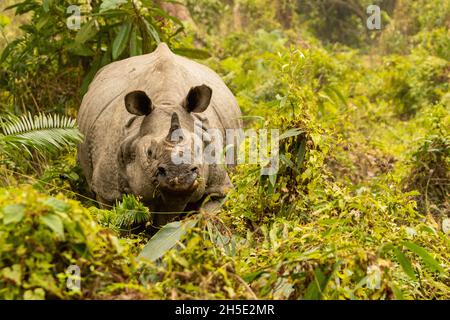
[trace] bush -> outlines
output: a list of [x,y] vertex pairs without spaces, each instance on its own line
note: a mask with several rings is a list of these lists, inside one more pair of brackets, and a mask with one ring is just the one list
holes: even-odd
[[[401,0],[397,0],[395,4],[395,9],[391,15],[392,17],[391,22],[384,31],[379,39],[379,47],[384,54],[408,54],[418,45],[418,39],[431,39],[436,36],[441,40],[435,43],[428,43],[431,47],[438,48],[445,40],[448,44],[448,33],[444,32],[449,29],[450,13],[450,0],[419,0],[415,1]],[[439,29],[445,29],[440,32]],[[432,55],[434,50],[431,50]]]
[[406,119],[412,117],[423,107],[436,104],[442,99],[444,95],[450,88],[449,81],[450,73],[450,65],[448,61],[418,51],[418,52],[406,57],[398,56],[392,56],[386,59],[381,71],[382,83],[374,95],[375,99],[383,98],[389,101],[394,107],[394,112],[401,118]]
[[421,193],[417,198],[420,211],[425,214],[432,213],[439,223],[450,214],[450,205],[448,201],[448,195],[450,191],[450,137],[444,128],[435,134],[428,136],[422,140],[417,149],[412,155],[411,164],[411,171],[405,182],[407,190],[416,190]]
[[[47,1],[43,4],[35,1],[26,0],[9,7],[15,10],[16,15],[29,15],[31,20],[20,27],[25,33],[10,43],[3,51],[0,60],[2,67],[2,86],[8,93],[5,104],[12,107],[14,112],[68,111],[73,113],[79,106],[82,94],[86,92],[89,84],[99,69],[110,62],[128,57],[151,52],[161,40],[170,44],[174,42],[173,37],[183,29],[181,22],[168,14],[152,2],[146,1],[97,1],[93,2],[82,0],[76,1]],[[68,17],[67,10],[71,5],[78,5],[82,15],[81,29],[69,28],[70,17]],[[185,55],[193,52],[184,50]]]
[[[0,299],[40,299],[97,298],[102,297],[111,285],[117,282],[128,282],[133,266],[133,260],[128,257],[129,249],[126,242],[120,240],[110,231],[99,226],[94,220],[91,214],[76,201],[66,199],[61,195],[53,197],[38,192],[29,187],[5,188],[0,189],[0,255]],[[66,282],[69,278],[68,268],[72,265],[79,267],[81,278],[81,291],[67,289]]]

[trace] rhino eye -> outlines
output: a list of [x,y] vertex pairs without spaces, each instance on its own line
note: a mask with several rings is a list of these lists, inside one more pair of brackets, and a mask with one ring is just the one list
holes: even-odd
[[150,157],[152,156],[152,153],[151,148],[148,148],[147,151],[147,156]]

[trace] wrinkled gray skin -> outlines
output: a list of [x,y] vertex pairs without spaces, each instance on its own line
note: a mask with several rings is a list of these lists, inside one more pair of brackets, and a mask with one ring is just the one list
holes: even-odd
[[[194,136],[194,119],[202,120],[202,129],[217,128],[225,135],[225,129],[241,128],[241,112],[233,95],[216,73],[207,67],[172,53],[163,42],[153,53],[130,58],[107,65],[98,72],[82,101],[78,117],[78,125],[85,138],[84,142],[78,147],[78,158],[89,185],[100,203],[111,205],[121,198],[123,194],[133,194],[141,197],[143,202],[153,211],[179,212],[198,207],[208,195],[216,200],[209,203],[210,208],[214,208],[232,185],[224,167],[220,165],[197,165],[186,163],[175,165],[170,158],[175,146],[180,143],[192,143]],[[165,214],[155,216],[157,226],[165,223],[175,216]],[[182,129],[182,140],[173,135],[175,129]]]

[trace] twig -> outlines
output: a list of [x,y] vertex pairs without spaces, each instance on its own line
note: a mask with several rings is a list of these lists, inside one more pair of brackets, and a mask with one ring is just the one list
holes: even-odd
[[258,300],[258,298],[254,292],[246,282],[238,275],[234,273],[231,274],[246,288],[246,289],[251,295],[252,296],[254,300]]

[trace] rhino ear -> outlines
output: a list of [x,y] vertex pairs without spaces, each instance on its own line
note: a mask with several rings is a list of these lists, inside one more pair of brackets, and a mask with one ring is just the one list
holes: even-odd
[[139,116],[146,115],[150,114],[152,110],[152,103],[150,99],[145,92],[141,91],[132,91],[125,96],[125,105],[128,112]]
[[188,112],[193,112],[198,113],[202,112],[206,110],[210,103],[211,98],[212,94],[212,89],[204,84],[203,85],[192,87],[189,92],[185,100],[184,105]]

